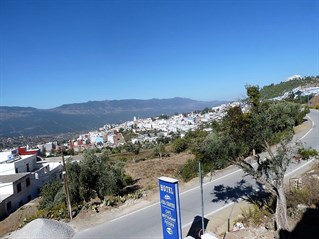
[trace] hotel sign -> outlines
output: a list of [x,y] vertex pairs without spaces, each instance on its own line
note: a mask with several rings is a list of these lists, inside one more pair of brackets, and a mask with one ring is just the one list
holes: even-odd
[[162,227],[163,231],[163,239],[182,239],[181,221],[180,210],[179,192],[178,185],[178,180],[166,177],[160,177],[159,180],[160,202],[161,208]]

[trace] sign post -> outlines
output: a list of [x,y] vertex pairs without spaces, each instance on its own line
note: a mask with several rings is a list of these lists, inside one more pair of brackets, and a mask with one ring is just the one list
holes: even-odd
[[159,180],[160,202],[161,208],[162,227],[163,231],[163,239],[182,239],[181,219],[180,212],[179,190],[178,187],[178,180],[166,177],[160,177]]

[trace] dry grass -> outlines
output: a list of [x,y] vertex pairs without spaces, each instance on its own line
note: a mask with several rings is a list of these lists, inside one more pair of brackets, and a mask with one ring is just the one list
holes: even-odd
[[313,107],[317,107],[315,106],[319,107],[319,95],[315,96],[310,100],[310,106]]
[[186,163],[189,159],[193,159],[194,155],[186,152],[166,157],[150,159],[144,161],[136,162],[131,161],[127,163],[125,167],[125,171],[135,179],[140,187],[145,190],[150,190],[156,188],[157,186],[158,177],[164,176],[177,178],[178,174],[178,168]]
[[24,224],[24,220],[29,217],[34,216],[36,215],[37,211],[37,207],[39,204],[39,198],[37,198],[24,205],[15,212],[13,213],[8,217],[1,221],[0,222],[0,237],[1,237],[8,233],[18,229],[20,227]]

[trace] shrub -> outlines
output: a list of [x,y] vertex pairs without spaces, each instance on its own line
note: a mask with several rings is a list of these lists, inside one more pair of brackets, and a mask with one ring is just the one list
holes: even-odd
[[308,207],[312,207],[317,206],[318,208],[319,202],[319,189],[318,185],[319,183],[319,179],[316,178],[309,174],[309,178],[304,178],[303,180],[303,184],[302,188],[292,190],[286,194],[288,211],[290,212],[291,216],[298,216],[298,213],[296,214],[297,205],[302,204]]
[[198,161],[193,159],[189,160],[188,160],[186,164],[182,165],[179,170],[179,173],[183,180],[186,182],[197,176],[198,168]]
[[[54,182],[49,182],[42,187],[40,195],[42,198],[39,205],[39,209],[44,209],[51,210],[56,204],[57,203],[65,202],[63,199],[63,195],[61,194],[64,194],[62,187],[62,183],[59,181],[52,181]],[[58,194],[58,198],[57,196]]]
[[298,152],[302,157],[302,159],[309,159],[311,157],[318,156],[318,151],[316,149],[308,148],[310,149],[300,148],[299,147]]
[[124,181],[126,185],[130,185],[134,184],[134,179],[131,177],[133,176],[127,175],[124,176]]
[[265,218],[269,217],[272,214],[267,210],[265,210],[259,207],[257,207],[259,206],[255,204],[251,207],[250,207],[246,210],[242,210],[243,222],[248,225],[258,226],[264,222]]
[[184,138],[178,138],[174,140],[172,144],[173,151],[176,153],[180,153],[184,151],[188,148],[188,141]]
[[287,200],[287,207],[290,208],[296,208],[298,204],[304,204],[309,205],[309,200],[311,197],[311,191],[307,188],[304,188],[300,189],[295,189],[286,194]]

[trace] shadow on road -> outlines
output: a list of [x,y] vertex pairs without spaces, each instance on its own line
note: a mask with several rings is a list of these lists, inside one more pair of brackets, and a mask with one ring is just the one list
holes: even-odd
[[259,207],[263,207],[267,202],[269,198],[271,195],[270,193],[264,192],[262,185],[257,183],[257,185],[253,187],[253,186],[248,183],[243,179],[242,179],[233,187],[228,186],[220,185],[215,186],[213,192],[210,193],[213,197],[212,202],[219,202],[223,201],[226,204],[230,202],[237,202],[240,200],[245,200],[251,203],[257,204]]

